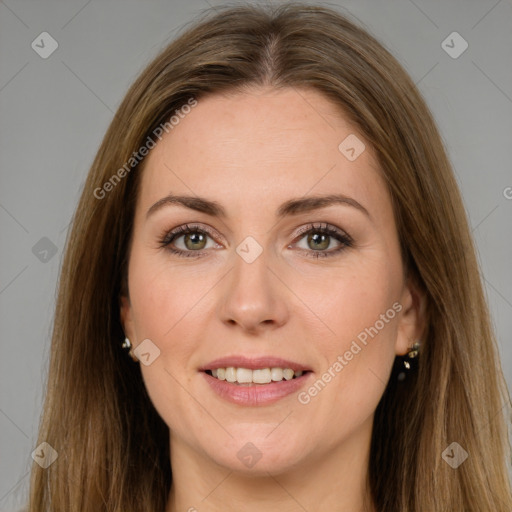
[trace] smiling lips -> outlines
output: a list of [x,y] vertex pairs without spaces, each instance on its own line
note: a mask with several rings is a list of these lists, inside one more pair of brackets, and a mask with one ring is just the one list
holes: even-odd
[[302,375],[303,371],[295,371],[290,368],[282,368],[278,367],[255,369],[253,370],[241,367],[237,368],[233,367],[227,367],[206,371],[211,375],[219,380],[241,385],[262,384],[267,384],[271,382],[281,382],[283,379],[287,381],[291,380]]
[[200,369],[212,389],[223,398],[233,403],[241,405],[262,405],[272,403],[292,393],[302,386],[312,371],[304,365],[283,359],[271,357],[249,358],[242,356],[235,356],[218,359],[209,363]]

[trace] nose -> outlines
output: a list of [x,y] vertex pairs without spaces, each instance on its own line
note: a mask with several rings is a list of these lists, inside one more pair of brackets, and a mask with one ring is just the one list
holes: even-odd
[[223,288],[219,290],[221,297],[218,308],[218,314],[223,322],[232,326],[238,326],[247,332],[256,333],[269,329],[275,329],[285,324],[288,320],[289,312],[286,301],[286,286],[276,277],[277,271],[269,267],[270,262],[265,250],[250,264],[236,253],[233,255],[234,267],[225,280]]

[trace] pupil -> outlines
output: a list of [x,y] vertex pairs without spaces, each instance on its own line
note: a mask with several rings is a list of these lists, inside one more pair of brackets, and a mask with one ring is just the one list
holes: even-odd
[[198,247],[195,245],[203,243],[199,248],[201,248],[204,246],[205,236],[199,233],[194,233],[192,234],[187,234],[185,238],[185,241],[187,248],[197,249]]
[[325,249],[328,247],[329,243],[329,235],[316,233],[317,234],[310,234],[308,238],[308,242],[313,242],[317,246],[312,248],[316,250],[319,249]]

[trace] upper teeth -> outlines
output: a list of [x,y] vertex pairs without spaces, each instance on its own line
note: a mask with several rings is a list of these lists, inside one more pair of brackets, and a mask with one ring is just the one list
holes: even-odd
[[266,368],[253,370],[245,368],[228,367],[211,370],[213,377],[233,383],[252,383],[265,384],[274,381],[291,380],[294,376],[299,377],[304,373],[301,371],[295,371],[289,368]]

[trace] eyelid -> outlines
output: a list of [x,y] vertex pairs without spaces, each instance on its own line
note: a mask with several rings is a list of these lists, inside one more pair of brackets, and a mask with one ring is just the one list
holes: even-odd
[[160,238],[162,244],[168,240],[169,244],[172,239],[189,232],[203,232],[209,236],[213,239],[217,238],[223,238],[211,227],[207,225],[200,223],[195,223],[186,223],[182,225],[176,227],[170,230],[165,230]]
[[327,250],[315,250],[299,248],[293,249],[305,254],[306,257],[315,259],[327,257],[331,257],[339,255],[347,249],[354,246],[354,239],[344,230],[326,222],[319,222],[315,223],[311,223],[301,227],[296,231],[294,241],[287,247],[290,248],[304,238],[304,236],[310,233],[322,233],[334,239],[338,242],[339,246],[333,249]]
[[295,233],[295,237],[303,235],[316,230],[323,231],[327,231],[340,236],[343,236],[352,241],[352,239],[347,232],[333,225],[326,222],[313,222],[299,228]]
[[[308,257],[318,258],[319,257],[327,257],[335,255],[354,244],[351,236],[343,230],[326,222],[308,223],[295,231],[293,242],[286,248],[290,248],[307,234],[311,232],[320,232],[336,239],[340,245],[338,248],[325,251],[317,251],[298,248],[298,252],[308,253]],[[212,227],[199,223],[187,223],[176,227],[169,231],[165,230],[160,239],[159,247],[167,250],[179,256],[192,257],[200,257],[208,253],[211,249],[205,249],[196,251],[173,248],[171,244],[178,238],[191,232],[198,232],[206,234],[216,243],[216,237],[218,234]]]

